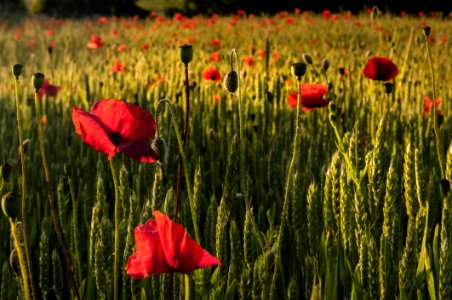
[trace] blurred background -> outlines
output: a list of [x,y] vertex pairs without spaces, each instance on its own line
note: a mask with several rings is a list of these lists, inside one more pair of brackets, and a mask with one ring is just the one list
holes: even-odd
[[0,0],[0,13],[6,14],[12,11],[27,11],[31,13],[42,13],[50,15],[82,16],[95,14],[110,15],[145,15],[152,11],[159,13],[171,14],[178,12],[188,15],[217,13],[218,14],[228,14],[235,13],[239,8],[249,13],[257,14],[266,13],[273,13],[286,10],[291,12],[296,8],[303,10],[320,11],[327,9],[333,12],[338,12],[342,10],[349,10],[355,13],[372,6],[376,5],[383,11],[389,10],[397,14],[403,11],[410,14],[429,13],[434,11],[441,12],[443,16],[449,15],[452,9],[452,0],[384,0],[366,1],[344,0],[330,0],[324,1],[310,0],[196,0]]

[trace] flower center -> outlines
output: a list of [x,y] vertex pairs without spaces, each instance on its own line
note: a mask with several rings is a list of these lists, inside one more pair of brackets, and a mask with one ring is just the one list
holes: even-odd
[[114,132],[110,137],[110,139],[115,146],[117,146],[122,138],[123,136],[118,132]]

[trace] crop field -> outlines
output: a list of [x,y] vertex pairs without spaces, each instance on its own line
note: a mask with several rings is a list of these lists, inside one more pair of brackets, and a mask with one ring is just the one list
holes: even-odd
[[13,16],[0,22],[0,158],[1,168],[0,261],[0,299],[383,299],[452,299],[452,161],[452,18],[441,14],[395,15],[374,9],[357,15],[338,13],[282,12],[272,16],[253,16],[241,11],[231,16],[162,17],[151,13],[148,17],[96,17],[77,19]]

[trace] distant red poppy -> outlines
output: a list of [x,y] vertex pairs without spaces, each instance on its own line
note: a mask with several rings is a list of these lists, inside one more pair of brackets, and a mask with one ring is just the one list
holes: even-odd
[[280,55],[278,51],[274,51],[272,55],[272,58],[276,61],[278,61],[280,57]]
[[439,108],[438,108],[442,101],[442,99],[441,98],[437,98],[435,102],[428,97],[429,96],[424,96],[424,113],[428,114],[430,111],[430,107],[434,107],[432,106],[436,105],[436,113],[437,115],[441,114],[441,112]]
[[118,46],[117,50],[120,52],[122,52],[126,50],[127,48],[128,47],[124,44],[122,44]]
[[145,43],[141,45],[141,48],[145,50],[149,49],[149,44],[147,43]]
[[216,95],[218,94],[214,95],[213,96],[213,102],[216,103],[220,102],[221,99],[220,95]]
[[245,11],[243,9],[239,9],[238,11],[237,9],[237,15],[241,16],[245,14]]
[[205,69],[202,73],[202,77],[207,80],[217,81],[221,81],[221,75],[217,69],[213,67],[211,68]]
[[329,19],[331,12],[328,10],[323,10],[322,13],[324,19]]
[[364,75],[368,78],[374,80],[384,81],[388,81],[393,79],[397,76],[398,72],[398,68],[391,60],[387,58],[378,57],[374,57],[369,59],[364,69]]
[[252,57],[245,57],[244,60],[244,64],[247,66],[252,66],[254,63],[254,61]]
[[153,117],[144,109],[120,100],[107,99],[95,102],[92,107],[90,113],[76,107],[73,108],[72,115],[72,119],[75,126],[76,133],[82,136],[84,142],[97,151],[108,155],[109,160],[117,153],[120,152],[125,154],[134,160],[145,163],[155,163],[160,157],[152,150],[147,141],[154,138],[157,127]]
[[208,267],[221,264],[220,261],[205,250],[193,240],[189,236],[185,231],[184,227],[176,223],[159,211],[154,211],[153,215],[155,219],[150,219],[144,224],[137,226],[134,231],[136,247],[136,252],[129,257],[126,264],[126,273],[134,279],[143,279],[153,274],[181,272],[182,273],[189,273],[197,269]]
[[[318,108],[327,106],[330,100],[324,99],[324,97],[327,91],[327,86],[322,84],[301,84],[301,109],[305,112],[317,109]],[[294,92],[288,95],[288,105],[296,109],[297,105],[297,96],[298,98],[297,92]]]
[[114,67],[113,65],[110,69],[110,72],[114,73],[121,72],[125,70],[125,66],[119,61],[115,61]]
[[210,60],[214,62],[218,62],[219,61],[219,57],[220,53],[218,52],[213,52],[210,56]]
[[43,87],[42,88],[38,90],[38,98],[41,99],[45,96],[44,95],[48,97],[56,97],[61,88],[60,86],[53,85],[45,78]]
[[102,40],[100,36],[96,35],[92,35],[91,38],[91,43],[90,41],[87,45],[87,47],[93,49],[102,48],[103,46]]

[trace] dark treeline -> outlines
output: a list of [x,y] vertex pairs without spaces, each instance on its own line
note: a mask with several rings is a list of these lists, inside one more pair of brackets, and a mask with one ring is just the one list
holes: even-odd
[[151,7],[155,6],[155,10],[169,14],[180,12],[188,15],[217,13],[222,14],[228,14],[235,13],[238,9],[242,9],[249,13],[259,14],[264,13],[274,13],[285,10],[292,11],[296,8],[318,12],[327,9],[333,12],[349,10],[356,14],[366,8],[376,5],[380,10],[398,13],[402,11],[413,14],[417,14],[421,11],[428,13],[433,11],[442,13],[447,16],[452,10],[452,1],[444,0],[380,0],[366,1],[344,0],[339,1],[333,0],[322,1],[316,0],[240,0],[219,0],[213,1],[209,0],[0,0],[0,11],[4,13],[11,10],[27,10],[33,13],[44,13],[52,15],[88,15],[92,14],[113,15],[146,15],[149,11],[141,9],[134,4],[135,1],[141,1],[147,3]]

